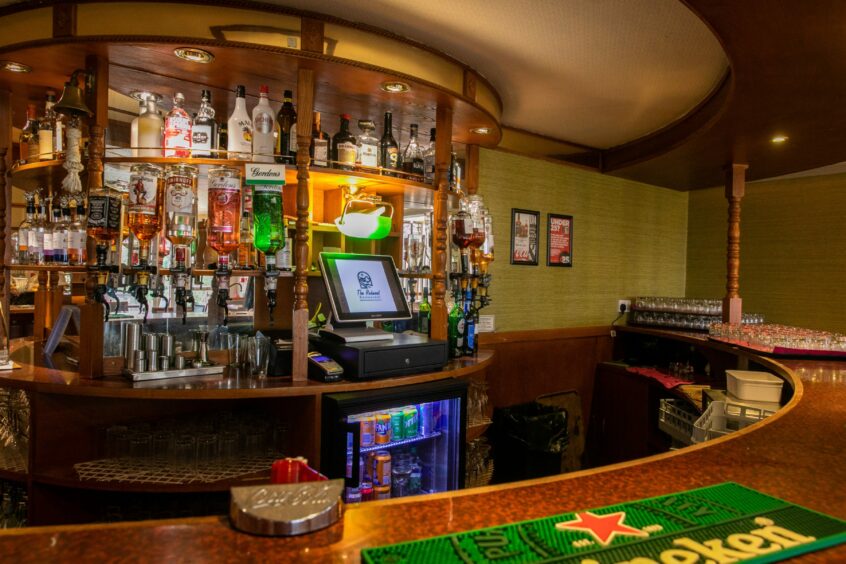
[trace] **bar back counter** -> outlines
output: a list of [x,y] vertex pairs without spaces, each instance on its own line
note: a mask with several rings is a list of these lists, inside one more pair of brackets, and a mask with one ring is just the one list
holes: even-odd
[[[846,494],[842,486],[846,477],[843,455],[846,450],[846,433],[841,432],[846,416],[846,363],[795,359],[778,360],[692,335],[666,331],[617,328],[617,340],[624,342],[646,337],[691,347],[713,358],[734,359],[733,367],[757,366],[780,376],[790,388],[791,399],[778,413],[745,429],[705,443],[641,459],[547,478],[410,499],[391,500],[346,507],[342,522],[308,536],[286,539],[253,537],[234,531],[224,516],[176,520],[20,530],[0,535],[0,551],[14,561],[70,559],[96,560],[118,555],[130,559],[161,561],[176,556],[187,561],[273,560],[355,561],[363,548],[536,518],[581,509],[586,509],[730,481],[842,519],[846,517]],[[841,546],[801,557],[803,561],[838,561],[846,558],[846,550]],[[36,383],[45,397],[58,398],[61,385],[66,393],[74,384]],[[147,397],[179,395],[179,390],[141,391]],[[98,386],[92,395],[109,396],[106,386]],[[258,390],[244,394],[273,395],[272,390]],[[75,398],[81,401],[106,400],[90,396]],[[224,392],[198,391],[208,396]],[[49,379],[46,370],[39,379]]]

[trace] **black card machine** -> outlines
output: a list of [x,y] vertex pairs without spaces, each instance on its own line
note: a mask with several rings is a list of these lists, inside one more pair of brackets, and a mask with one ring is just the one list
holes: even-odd
[[343,368],[335,361],[327,356],[317,351],[308,353],[308,374],[310,378],[325,382],[335,382],[342,380]]

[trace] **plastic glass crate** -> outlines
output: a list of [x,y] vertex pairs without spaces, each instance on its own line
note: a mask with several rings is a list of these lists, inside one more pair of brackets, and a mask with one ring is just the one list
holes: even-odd
[[659,429],[671,436],[674,439],[686,445],[692,444],[692,436],[694,424],[699,416],[684,408],[687,404],[684,400],[678,399],[661,399],[659,407],[659,419],[658,423]]
[[772,415],[772,411],[720,401],[713,401],[702,415],[694,424],[692,438],[693,442],[697,443],[713,439],[741,429]]

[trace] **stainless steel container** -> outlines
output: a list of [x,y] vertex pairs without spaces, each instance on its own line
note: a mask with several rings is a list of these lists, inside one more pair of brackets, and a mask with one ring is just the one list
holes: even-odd
[[174,352],[175,339],[173,335],[166,334],[162,334],[160,340],[160,354],[169,357],[173,356]]
[[154,333],[149,333],[144,336],[144,349],[147,351],[160,351],[159,335]]
[[154,372],[159,370],[158,361],[158,356],[152,354],[147,360],[147,371]]
[[159,358],[159,369],[163,371],[166,371],[170,369],[170,357],[166,355],[160,355]]
[[184,369],[186,365],[186,360],[184,356],[178,355],[174,358],[174,367],[179,370]]
[[141,337],[142,335],[141,324],[136,322],[124,322],[121,326],[121,350],[127,366],[131,367],[134,360],[134,353],[141,348]]
[[134,357],[132,367],[135,372],[142,372],[146,371],[147,364],[146,357],[146,352],[142,350],[136,350],[134,353]]

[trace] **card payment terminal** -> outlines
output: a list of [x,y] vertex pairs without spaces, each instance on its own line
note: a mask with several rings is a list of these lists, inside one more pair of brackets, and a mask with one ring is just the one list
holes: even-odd
[[308,352],[308,374],[310,378],[325,382],[333,382],[340,381],[344,372],[342,367],[335,361],[329,357],[319,352]]

